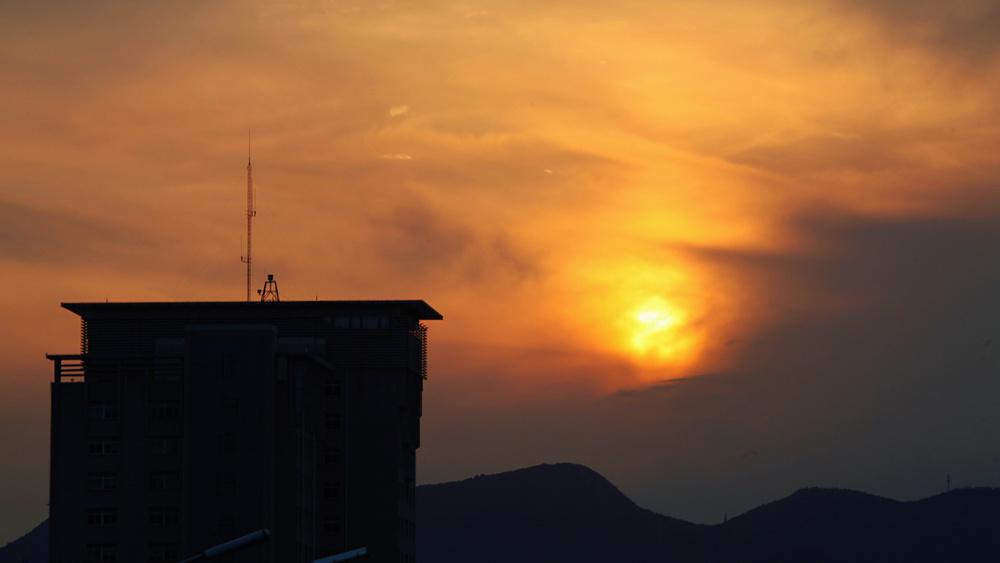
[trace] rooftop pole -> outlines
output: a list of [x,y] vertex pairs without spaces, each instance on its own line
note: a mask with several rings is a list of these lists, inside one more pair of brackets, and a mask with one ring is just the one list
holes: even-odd
[[252,170],[250,156],[250,132],[248,128],[248,153],[247,176],[247,206],[246,210],[247,222],[247,241],[246,256],[241,258],[242,262],[246,263],[247,267],[247,293],[246,298],[247,302],[251,302],[252,282],[252,266],[251,249],[252,219],[256,213],[254,203],[254,197],[252,175]]

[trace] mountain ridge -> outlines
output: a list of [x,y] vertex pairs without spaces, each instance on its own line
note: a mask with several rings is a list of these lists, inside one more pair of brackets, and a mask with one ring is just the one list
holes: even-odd
[[[418,556],[434,563],[521,561],[810,561],[1000,561],[1000,489],[981,488],[959,489],[917,501],[898,501],[853,490],[810,487],[748,511],[717,525],[696,524],[664,516],[637,506],[603,477],[582,465],[558,464],[536,466],[462,481],[418,487]],[[519,523],[509,521],[524,513]]]
[[49,520],[46,519],[25,534],[0,548],[0,563],[48,563]]
[[[808,487],[712,526],[687,522],[640,507],[600,474],[581,464],[546,464],[490,475],[479,475],[460,481],[417,486],[418,558],[429,563],[558,562],[639,561],[657,562],[904,561],[1000,561],[1000,488],[962,488],[914,501],[898,501],[848,489]],[[0,549],[0,563],[47,562],[47,519],[32,531]]]

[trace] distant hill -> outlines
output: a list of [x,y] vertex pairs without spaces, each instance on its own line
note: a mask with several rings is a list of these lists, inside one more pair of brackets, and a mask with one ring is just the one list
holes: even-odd
[[673,519],[639,507],[596,472],[579,465],[560,464],[539,466],[495,475],[475,477],[461,482],[417,487],[418,559],[429,563],[470,562],[484,563],[501,562],[668,561],[694,555],[708,527]]
[[[717,525],[698,525],[657,514],[636,505],[599,474],[581,465],[559,464],[539,466],[455,482],[417,487],[418,559],[423,563],[753,562],[1000,562],[1000,489],[979,488],[959,489],[919,501],[900,502],[850,490],[807,488]],[[48,521],[0,550],[0,563],[39,563],[47,561]]]
[[48,520],[45,520],[22,537],[7,544],[0,549],[0,563],[48,563],[48,545],[49,537]]
[[725,553],[729,560],[780,561],[1000,561],[1000,490],[987,488],[959,489],[920,501],[900,502],[848,490],[811,488],[799,490],[790,497],[756,508],[718,527],[719,545],[727,546]]
[[417,487],[418,559],[428,563],[505,562],[534,563],[634,561],[652,562],[685,561],[793,562],[960,561],[1000,561],[1000,489],[959,489],[916,502],[900,502],[853,491],[834,489],[803,489],[786,498],[754,509],[719,526],[703,526],[672,519],[638,507],[596,472],[579,465],[561,464],[540,466],[446,484]]

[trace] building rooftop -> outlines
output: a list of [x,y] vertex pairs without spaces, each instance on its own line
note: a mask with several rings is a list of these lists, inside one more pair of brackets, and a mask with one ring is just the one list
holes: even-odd
[[130,302],[62,303],[62,307],[87,319],[110,318],[196,318],[204,316],[215,318],[282,318],[353,314],[360,315],[399,315],[421,320],[442,320],[443,316],[422,300],[358,300],[322,301],[311,301],[248,302],[242,301],[210,302]]

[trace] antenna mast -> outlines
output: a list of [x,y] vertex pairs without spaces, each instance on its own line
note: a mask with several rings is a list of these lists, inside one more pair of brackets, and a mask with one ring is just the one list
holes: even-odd
[[248,131],[248,153],[247,176],[247,207],[246,211],[247,221],[247,249],[246,256],[241,258],[242,262],[246,263],[247,267],[247,302],[251,302],[252,270],[251,247],[252,219],[256,213],[254,206],[254,197],[252,175],[252,170],[250,158],[250,136]]

